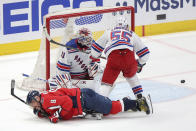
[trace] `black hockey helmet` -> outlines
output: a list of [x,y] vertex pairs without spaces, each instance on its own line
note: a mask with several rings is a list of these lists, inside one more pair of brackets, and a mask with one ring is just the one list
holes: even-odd
[[38,91],[34,90],[33,90],[29,92],[27,96],[26,103],[29,104],[33,101],[31,100],[36,100],[35,97],[36,96],[40,96],[40,93]]

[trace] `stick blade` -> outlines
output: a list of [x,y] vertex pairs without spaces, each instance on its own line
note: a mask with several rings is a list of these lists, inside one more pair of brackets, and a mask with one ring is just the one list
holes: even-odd
[[11,81],[11,95],[19,100],[25,104],[27,104],[24,100],[19,97],[15,95],[14,91],[15,87],[15,80],[13,78]]
[[150,94],[148,94],[147,99],[148,99],[148,103],[150,107],[149,106],[150,110],[150,113],[153,114],[153,107],[151,98]]
[[13,78],[11,81],[11,95],[14,96],[14,92],[15,84],[15,80]]

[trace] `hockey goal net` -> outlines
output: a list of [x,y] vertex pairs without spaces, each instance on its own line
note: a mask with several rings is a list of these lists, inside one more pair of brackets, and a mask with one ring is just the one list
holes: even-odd
[[[101,7],[87,8],[71,9],[67,9],[60,12],[51,13],[45,16],[43,20],[43,26],[46,30],[43,30],[39,53],[33,72],[30,77],[24,78],[22,83],[21,88],[27,90],[44,90],[48,89],[48,84],[44,81],[39,79],[43,79],[47,80],[56,73],[56,61],[60,54],[61,49],[66,47],[59,46],[49,41],[51,39],[59,43],[64,44],[72,38],[74,38],[75,33],[82,27],[86,27],[92,31],[94,40],[96,40],[103,34],[105,30],[110,29],[116,24],[115,21],[118,17],[126,17],[130,26],[133,31],[135,30],[134,8],[131,5],[126,7]],[[101,61],[103,67],[105,62],[105,60]],[[48,39],[47,34],[51,38]]]

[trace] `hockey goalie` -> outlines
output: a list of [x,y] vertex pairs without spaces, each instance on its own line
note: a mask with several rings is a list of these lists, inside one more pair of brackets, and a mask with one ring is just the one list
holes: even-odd
[[[78,86],[81,88],[90,88],[96,91],[96,87],[98,87],[100,82],[99,83],[100,76],[101,78],[102,71],[99,65],[100,61],[100,59],[96,59],[89,55],[91,51],[91,46],[93,43],[97,43],[93,40],[92,36],[92,32],[87,28],[82,28],[76,33],[75,37],[66,43],[67,48],[63,48],[61,52],[61,54],[57,61],[56,66],[57,70],[56,72],[56,76],[54,76],[50,79],[51,85],[50,84],[50,89],[56,89],[57,84],[64,88],[65,86],[66,88],[68,83],[70,87],[71,85]],[[65,83],[63,81],[64,77],[66,77],[70,80]]]

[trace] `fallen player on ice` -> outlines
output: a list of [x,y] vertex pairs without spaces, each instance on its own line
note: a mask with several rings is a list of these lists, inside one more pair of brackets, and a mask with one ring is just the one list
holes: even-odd
[[130,110],[135,111],[141,111],[141,106],[137,100],[132,100],[126,97],[125,97],[121,100],[116,101],[112,101],[108,98],[98,94],[91,89],[85,88],[87,89],[74,88],[70,89],[66,88],[59,88],[59,89],[43,93],[39,93],[39,92],[34,90],[29,92],[27,96],[26,103],[32,107],[33,107],[34,114],[38,116],[40,118],[47,117],[52,123],[56,123],[60,120],[68,120],[72,118],[73,117],[80,116],[86,114],[90,114],[94,115],[98,114],[97,120],[102,118],[100,115],[104,115],[115,114],[126,111]]

